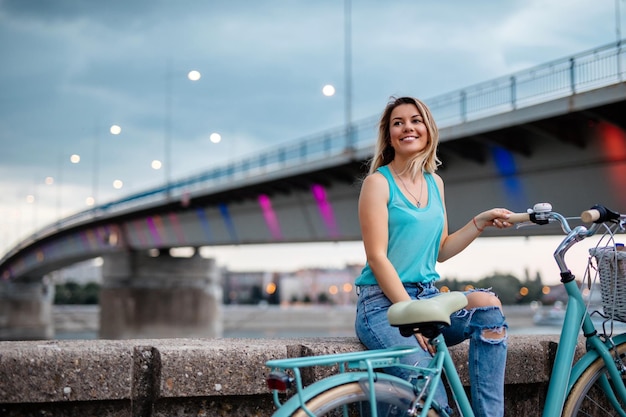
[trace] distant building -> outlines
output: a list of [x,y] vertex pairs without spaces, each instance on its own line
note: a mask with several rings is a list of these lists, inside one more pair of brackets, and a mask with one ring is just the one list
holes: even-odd
[[350,265],[343,268],[335,268],[327,269],[323,268],[303,269],[292,272],[280,273],[260,272],[239,272],[223,270],[224,304],[256,304],[263,302],[286,304],[303,303],[312,303],[342,305],[356,304],[356,294],[354,286],[354,281],[363,265]]
[[245,272],[238,272],[222,270],[222,281],[224,298],[223,300],[224,304],[258,304],[262,301],[267,301],[266,288],[269,283],[272,282],[272,273],[263,271]]
[[337,268],[329,269],[304,269],[293,272],[289,274],[283,274],[280,279],[281,297],[281,303],[295,303],[299,302],[328,303],[338,305],[356,304],[356,294],[354,286],[354,281],[362,267],[361,265],[349,265],[342,269]]

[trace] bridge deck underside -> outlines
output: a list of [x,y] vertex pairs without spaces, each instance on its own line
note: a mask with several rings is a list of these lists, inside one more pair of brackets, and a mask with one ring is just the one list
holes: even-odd
[[[623,118],[626,94],[623,83],[605,90],[605,100],[591,94],[577,99],[568,98],[441,130],[439,153],[442,164],[438,172],[445,181],[450,231],[461,227],[478,212],[493,207],[506,207],[515,211],[524,211],[537,202],[551,202],[556,211],[574,216],[598,202],[618,210],[626,210],[626,122]],[[45,273],[76,261],[114,251],[191,246],[262,243],[360,240],[357,211],[360,181],[366,173],[369,154],[349,154],[313,168],[307,167],[264,177],[257,177],[216,190],[195,194],[185,201],[176,200],[73,227],[35,242],[10,258],[0,267],[3,279],[26,278],[36,279]],[[501,230],[497,235],[554,234],[558,231],[550,227]]]

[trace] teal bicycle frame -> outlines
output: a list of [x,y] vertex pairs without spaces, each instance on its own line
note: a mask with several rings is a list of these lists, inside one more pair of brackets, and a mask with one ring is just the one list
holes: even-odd
[[[301,407],[309,417],[314,415],[306,406],[307,401],[332,388],[352,382],[366,383],[367,385],[372,417],[377,417],[375,383],[388,383],[398,389],[395,394],[406,395],[405,400],[412,402],[416,399],[416,387],[423,393],[428,386],[435,386],[441,382],[442,371],[446,373],[448,384],[463,416],[474,417],[470,403],[442,335],[440,334],[430,342],[437,347],[437,351],[427,366],[423,367],[406,365],[399,362],[400,358],[422,349],[418,347],[403,347],[300,358],[283,359],[267,361],[266,365],[273,370],[285,370],[290,369],[293,373],[296,392],[287,402],[281,403],[278,391],[273,389],[273,397],[277,410],[272,416],[277,417],[290,416]],[[338,365],[338,374],[320,380],[304,388],[300,368],[315,366],[333,366]],[[376,372],[376,368],[399,367],[412,370],[421,375],[428,376],[426,386],[416,386],[408,381],[383,372]],[[433,398],[435,390],[428,390],[428,394],[423,400],[423,410],[420,415],[425,417],[431,405],[439,409]],[[448,417],[447,413],[442,410],[439,416]]]
[[[626,340],[626,334],[621,334],[611,339],[603,341],[596,330],[580,290],[573,275],[565,263],[565,254],[574,244],[595,233],[601,224],[595,224],[588,230],[582,225],[570,230],[568,221],[561,215],[557,213],[548,213],[545,218],[551,218],[558,221],[567,235],[553,254],[560,269],[561,281],[565,288],[568,295],[568,300],[555,360],[550,377],[547,395],[542,417],[556,417],[561,415],[566,400],[575,383],[587,368],[596,360],[601,357],[605,363],[610,377],[612,381],[622,381],[622,376],[618,367],[614,365],[614,358],[611,354],[610,349]],[[605,394],[613,406],[621,416],[626,417],[626,413],[621,409],[616,394],[621,399],[622,404],[626,404],[626,388],[623,383],[615,383],[611,385],[606,376],[602,376],[601,385]],[[574,363],[575,352],[581,327],[586,341],[587,352],[578,360]]]
[[[550,380],[545,404],[542,416],[547,417],[560,416],[566,399],[574,384],[582,374],[598,357],[602,357],[605,363],[612,364],[614,359],[609,349],[626,341],[626,334],[620,334],[611,341],[603,342],[596,331],[576,282],[570,274],[572,279],[563,283],[569,296],[564,321]],[[607,397],[622,416],[626,416],[626,414],[618,404],[615,394],[621,399],[622,403],[626,403],[626,387],[622,384],[615,384],[612,390],[610,384],[607,379],[603,388]],[[586,339],[587,352],[572,366],[581,326]],[[616,366],[607,366],[612,381],[622,381],[622,376]],[[564,276],[564,280],[571,279]]]

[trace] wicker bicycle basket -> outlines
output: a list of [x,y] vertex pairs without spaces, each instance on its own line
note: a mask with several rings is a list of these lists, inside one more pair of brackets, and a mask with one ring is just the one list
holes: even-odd
[[614,247],[597,247],[589,250],[590,254],[596,258],[600,282],[602,306],[605,314],[619,321],[626,322],[626,251],[616,251]]

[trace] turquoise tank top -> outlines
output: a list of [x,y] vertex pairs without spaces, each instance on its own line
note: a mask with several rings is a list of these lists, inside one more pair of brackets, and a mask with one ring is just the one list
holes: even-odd
[[[428,189],[428,204],[424,207],[418,208],[407,199],[398,187],[392,175],[388,166],[383,166],[376,170],[386,177],[389,185],[388,220],[388,229],[389,237],[387,255],[403,283],[428,283],[439,279],[439,275],[435,270],[444,223],[444,209],[440,194],[433,175],[426,173],[424,175]],[[367,263],[355,281],[355,285],[377,285],[376,277]]]

